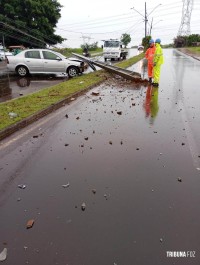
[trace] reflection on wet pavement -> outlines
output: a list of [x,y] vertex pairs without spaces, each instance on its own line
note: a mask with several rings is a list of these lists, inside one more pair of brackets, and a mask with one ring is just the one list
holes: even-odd
[[43,76],[27,77],[17,77],[9,76],[9,74],[4,74],[0,79],[0,102],[4,102],[11,99],[15,98],[32,93],[33,93],[41,89],[49,87],[60,83],[69,79],[66,76],[60,77]]
[[157,87],[153,87],[152,85],[148,85],[148,87],[146,91],[146,97],[143,105],[145,110],[146,118],[147,118],[151,119],[149,120],[150,124],[154,124],[153,123],[158,113],[159,108],[158,101],[158,96],[159,88]]

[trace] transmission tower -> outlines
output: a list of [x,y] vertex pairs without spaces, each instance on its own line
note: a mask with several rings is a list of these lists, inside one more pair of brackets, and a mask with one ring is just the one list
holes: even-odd
[[194,0],[183,0],[182,16],[181,23],[178,33],[178,36],[186,36],[190,35],[190,23],[191,15],[193,7],[193,4]]

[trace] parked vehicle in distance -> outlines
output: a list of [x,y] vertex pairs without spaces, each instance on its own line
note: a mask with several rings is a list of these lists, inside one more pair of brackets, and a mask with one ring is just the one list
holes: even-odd
[[69,77],[73,77],[78,75],[84,72],[84,62],[78,62],[75,60],[70,60],[61,54],[57,52],[51,50],[45,49],[28,49],[22,51],[18,54],[14,56],[7,56],[7,68],[11,71],[15,71],[19,76],[23,77],[29,74],[65,74],[67,73]]
[[107,61],[107,59],[116,60],[114,59],[120,60],[121,58],[125,60],[128,53],[126,49],[122,47],[122,42],[119,40],[115,39],[111,39],[109,40],[104,40],[103,50],[104,60]]

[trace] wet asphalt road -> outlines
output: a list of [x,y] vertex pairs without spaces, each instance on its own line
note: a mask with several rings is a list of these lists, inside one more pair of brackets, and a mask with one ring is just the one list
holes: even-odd
[[[183,265],[200,264],[200,217],[199,213],[200,197],[200,139],[199,128],[200,120],[199,89],[200,75],[200,63],[173,50],[164,50],[165,62],[162,68],[160,87],[156,89],[151,87],[136,86],[119,78],[110,80],[77,99],[70,104],[1,142],[0,151],[0,251],[5,247],[9,249],[7,259],[3,264],[74,265],[160,265],[179,264]],[[179,258],[167,258],[167,251],[195,251],[195,257]],[[26,222],[31,219],[35,220],[33,227],[26,230]],[[25,189],[18,188],[19,184],[27,185]],[[99,96],[91,95],[92,91],[99,92]],[[86,208],[83,212],[81,206],[85,202]]]

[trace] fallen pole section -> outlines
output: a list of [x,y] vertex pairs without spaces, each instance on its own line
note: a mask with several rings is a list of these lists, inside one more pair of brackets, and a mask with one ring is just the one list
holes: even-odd
[[[84,56],[74,53],[72,53],[73,55],[82,60],[86,62],[90,67],[92,64],[92,69],[93,69],[94,65],[106,70],[107,71],[118,75],[123,77],[123,78],[137,82],[146,83],[149,81],[141,78],[141,74],[136,72],[135,72],[125,69],[111,65],[108,64],[97,60],[94,60],[94,61]],[[95,69],[96,71],[96,68]]]

